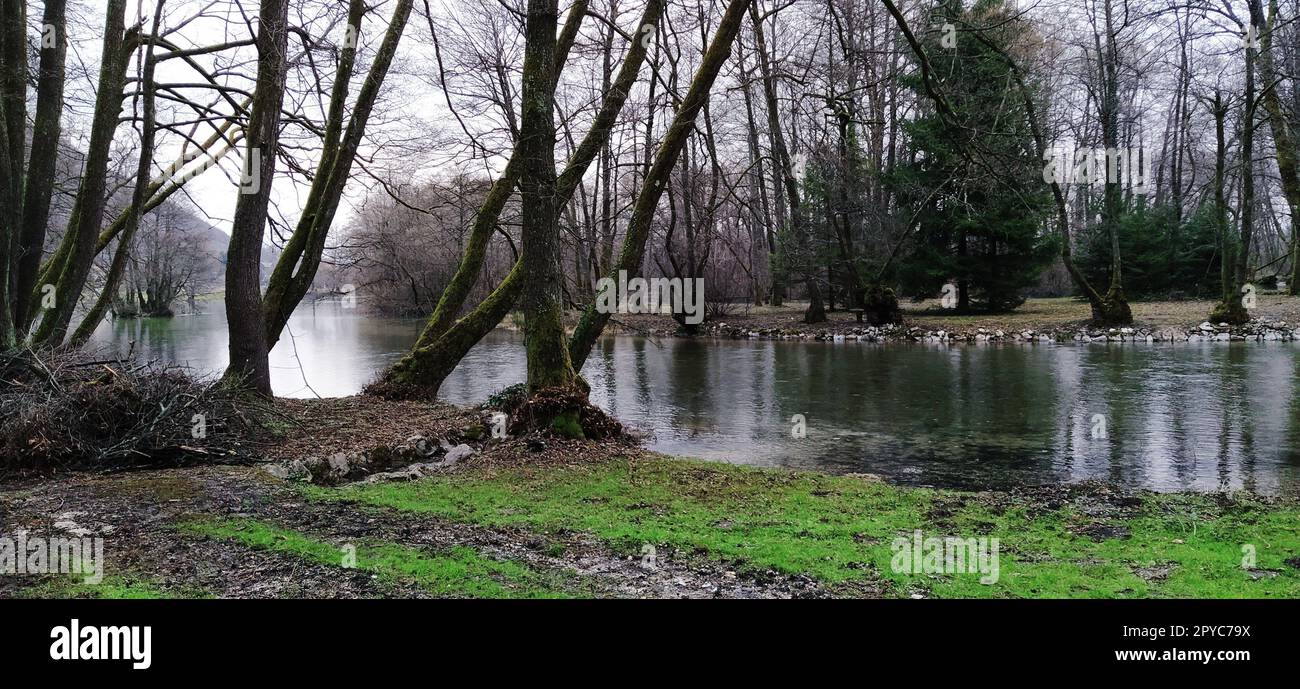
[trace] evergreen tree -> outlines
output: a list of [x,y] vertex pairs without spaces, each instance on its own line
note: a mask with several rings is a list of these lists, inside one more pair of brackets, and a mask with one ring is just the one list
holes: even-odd
[[[914,155],[896,171],[893,181],[918,223],[911,253],[900,263],[898,279],[906,293],[934,296],[948,282],[956,286],[957,307],[963,311],[977,306],[995,311],[1014,308],[1024,301],[1019,291],[1033,284],[1054,255],[1055,243],[1044,223],[1051,211],[1051,200],[1020,97],[1009,66],[987,44],[956,27],[980,27],[984,38],[1005,51],[1032,30],[999,0],[980,0],[967,10],[960,0],[946,0],[933,8],[931,23],[940,28],[926,40],[938,87],[951,105],[951,116],[928,110],[906,125]],[[920,76],[904,76],[905,85],[917,92],[919,103],[926,103]]]
[[[1172,207],[1141,205],[1124,213],[1119,220],[1119,237],[1127,284],[1126,291],[1130,297],[1153,299],[1205,298],[1216,297],[1222,293],[1220,274],[1221,260],[1213,204],[1206,204],[1179,224]],[[1085,238],[1078,251],[1078,264],[1090,281],[1109,282],[1110,240],[1104,233],[1093,233]]]

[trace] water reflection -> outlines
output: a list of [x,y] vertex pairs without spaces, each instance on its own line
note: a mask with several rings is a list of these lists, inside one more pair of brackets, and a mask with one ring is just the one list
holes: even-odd
[[[624,421],[652,434],[651,446],[660,451],[740,463],[882,474],[904,483],[972,487],[1002,487],[1018,483],[1100,480],[1161,490],[1248,489],[1270,494],[1300,494],[1300,410],[1294,395],[1299,347],[1285,342],[1260,344],[971,346],[692,340],[609,336],[598,343],[585,368],[594,401]],[[330,304],[301,308],[290,321],[290,332],[272,352],[273,385],[278,395],[302,397],[352,395],[403,352],[418,333],[419,321],[368,319]],[[216,373],[226,364],[225,319],[218,304],[203,315],[103,324],[96,338],[153,357]],[[524,356],[519,335],[498,331],[475,348],[444,385],[441,395],[452,402],[475,403],[524,377]],[[807,438],[791,438],[792,415],[807,418]]]

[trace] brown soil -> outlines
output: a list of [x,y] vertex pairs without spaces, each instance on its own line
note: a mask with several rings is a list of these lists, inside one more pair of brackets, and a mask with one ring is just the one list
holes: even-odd
[[[108,574],[131,573],[158,582],[166,592],[181,593],[197,589],[222,598],[314,598],[429,597],[432,593],[416,586],[381,580],[366,572],[325,565],[177,530],[176,524],[192,518],[253,518],[306,533],[317,539],[338,544],[374,538],[418,549],[441,551],[453,546],[470,546],[486,557],[523,563],[537,572],[555,574],[575,582],[582,594],[597,597],[738,598],[823,597],[830,594],[810,579],[774,573],[738,574],[719,563],[701,560],[686,553],[660,553],[654,569],[643,568],[639,560],[615,554],[598,542],[580,534],[536,534],[513,528],[490,528],[454,523],[432,517],[359,507],[345,502],[309,502],[290,484],[272,479],[256,467],[207,466],[109,475],[81,475],[8,486],[0,494],[0,517],[8,530],[26,529],[32,536],[56,533],[55,522],[72,517],[79,527],[104,537]],[[34,576],[0,576],[0,598],[15,597],[44,580]],[[546,453],[554,461],[579,461],[563,446]]]
[[288,418],[283,437],[265,449],[262,455],[271,460],[302,458],[367,450],[380,445],[397,445],[414,436],[458,440],[467,429],[485,422],[475,409],[436,402],[396,401],[366,395],[357,395],[352,397],[317,399],[277,399],[277,406]]

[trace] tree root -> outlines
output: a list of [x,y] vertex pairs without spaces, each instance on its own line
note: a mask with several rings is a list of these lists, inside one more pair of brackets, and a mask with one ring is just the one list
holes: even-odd
[[532,433],[550,434],[573,439],[610,439],[622,437],[626,434],[622,424],[588,401],[588,389],[585,383],[580,382],[572,386],[548,388],[533,393],[519,407],[514,414],[510,429],[511,434],[525,435]]

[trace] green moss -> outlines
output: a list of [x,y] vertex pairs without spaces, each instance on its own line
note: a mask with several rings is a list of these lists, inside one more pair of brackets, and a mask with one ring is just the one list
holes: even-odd
[[573,439],[584,439],[585,435],[579,417],[579,412],[575,410],[570,410],[556,416],[550,423],[550,429],[554,432],[562,437]]
[[[899,597],[915,592],[944,597],[1300,597],[1300,572],[1283,561],[1300,555],[1300,508],[1240,500],[1223,509],[1212,496],[1142,494],[1139,504],[1115,510],[1109,519],[1069,503],[1051,508],[1008,496],[898,487],[858,478],[758,469],[686,460],[619,460],[579,466],[522,467],[445,475],[414,483],[360,485],[341,489],[308,489],[312,499],[340,499],[482,525],[523,527],[542,532],[579,531],[597,536],[622,554],[636,555],[646,543],[755,570],[769,569],[812,576],[833,587],[870,582]],[[892,571],[893,539],[910,536],[918,528],[928,537],[997,537],[1000,545],[998,581],[986,586],[977,574],[911,574]],[[1258,558],[1253,572],[1242,566],[1243,545],[1253,545]]]
[[542,575],[519,563],[490,559],[467,546],[456,546],[437,554],[392,543],[371,541],[353,544],[355,552],[344,548],[345,544],[335,544],[317,539],[309,535],[253,519],[189,521],[178,526],[183,531],[237,542],[249,547],[290,555],[318,563],[342,568],[348,566],[378,575],[381,580],[391,583],[410,582],[443,596],[486,598],[543,598],[566,597],[566,592],[557,589],[556,577]]

